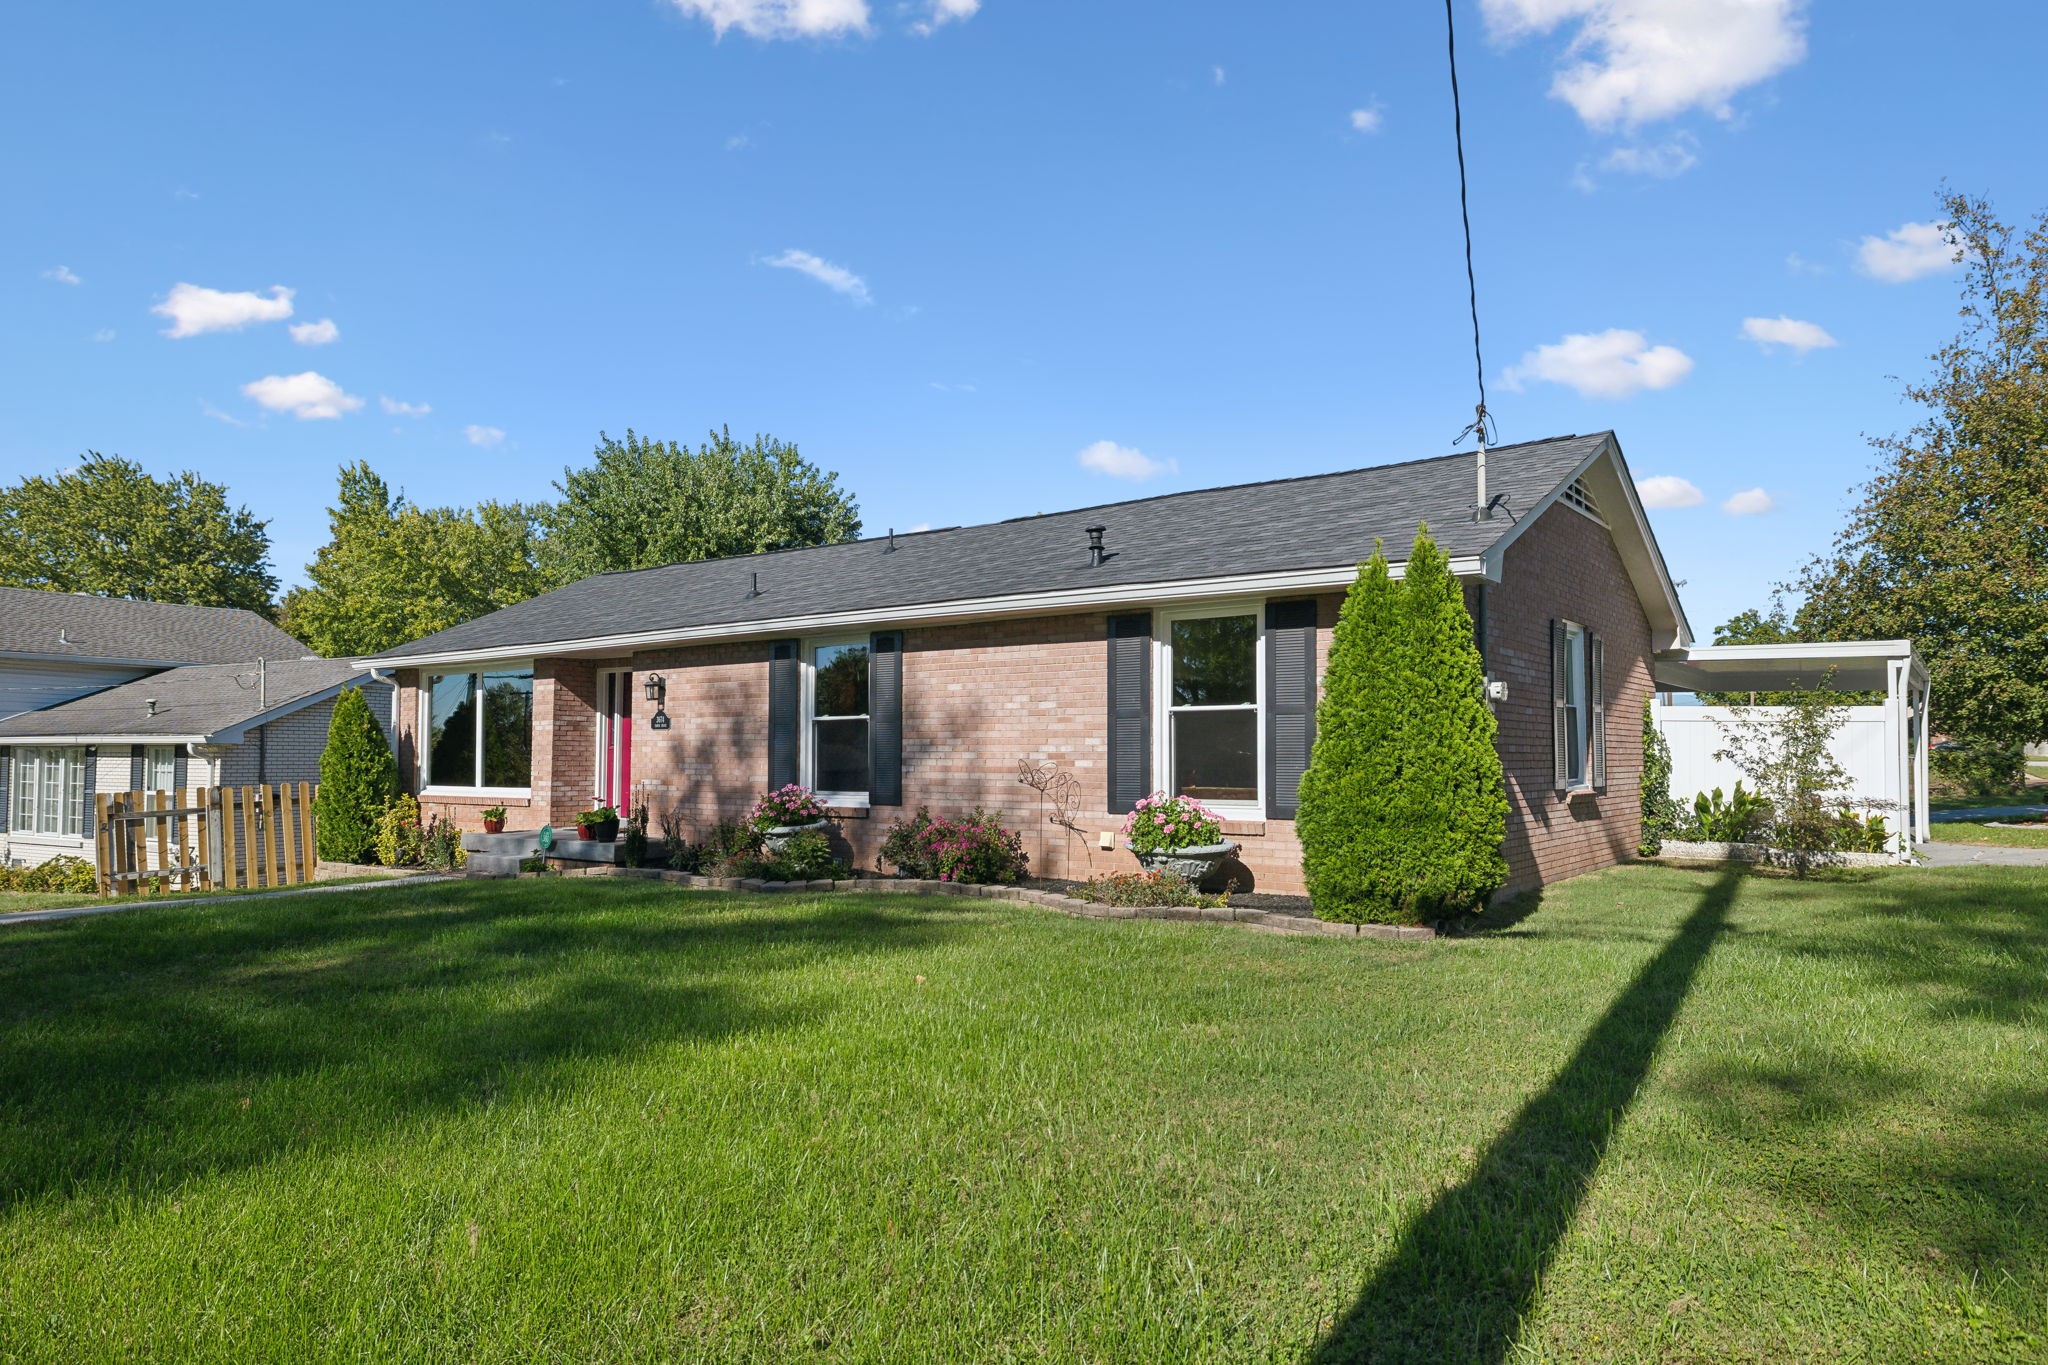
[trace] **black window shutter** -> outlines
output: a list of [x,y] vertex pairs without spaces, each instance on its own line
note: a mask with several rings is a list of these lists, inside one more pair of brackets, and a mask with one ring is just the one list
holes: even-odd
[[871,638],[869,674],[869,718],[870,804],[876,806],[902,806],[902,693],[903,633],[899,631],[875,632]]
[[13,760],[11,749],[0,745],[0,834],[10,830],[13,809],[11,787]]
[[769,680],[769,739],[768,785],[771,791],[800,781],[800,737],[801,685],[799,641],[774,641],[770,647]]
[[1149,612],[1108,618],[1108,728],[1107,805],[1110,813],[1129,813],[1151,790],[1150,749],[1152,719],[1150,697],[1151,651],[1151,619]]
[[182,792],[187,786],[189,775],[189,761],[187,751],[181,746],[174,751],[173,778],[174,788]]
[[130,745],[130,764],[129,791],[143,791],[146,777],[145,766],[145,747],[140,745]]
[[1267,789],[1266,816],[1273,819],[1294,819],[1298,811],[1300,784],[1313,748],[1316,699],[1315,653],[1317,604],[1312,599],[1269,603],[1266,614],[1267,666]]
[[1569,704],[1568,652],[1568,636],[1565,621],[1553,619],[1550,624],[1553,695],[1552,726],[1553,734],[1554,786],[1557,791],[1565,791],[1570,785],[1570,741],[1566,715]]
[[1590,714],[1589,753],[1590,780],[1594,790],[1604,792],[1607,785],[1606,762],[1604,688],[1604,642],[1602,637],[1588,633],[1587,637],[1588,659],[1588,698]]
[[96,829],[95,808],[98,751],[96,747],[88,747],[82,750],[84,762],[84,776],[82,798],[82,829],[87,839],[93,838]]

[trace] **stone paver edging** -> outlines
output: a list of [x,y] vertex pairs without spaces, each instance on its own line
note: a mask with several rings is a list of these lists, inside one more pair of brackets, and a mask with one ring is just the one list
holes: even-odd
[[0,926],[51,922],[154,908],[222,905],[291,896],[332,894],[460,880],[452,874],[430,873],[375,881],[307,885],[270,891],[248,892],[231,895],[192,896],[188,893],[170,893],[162,896],[128,899],[113,903],[91,904],[0,914]]
[[866,878],[794,882],[766,882],[755,879],[718,878],[651,868],[599,866],[565,871],[562,876],[636,878],[701,889],[766,893],[858,892],[876,894],[946,895],[1009,901],[1035,905],[1074,916],[1101,919],[1149,919],[1229,923],[1258,931],[1283,935],[1415,941],[1436,939],[1435,930],[1423,926],[1363,925],[1329,922],[1265,910],[1225,907],[1119,907],[1090,902],[1056,892],[1009,886],[968,884],[923,880]]

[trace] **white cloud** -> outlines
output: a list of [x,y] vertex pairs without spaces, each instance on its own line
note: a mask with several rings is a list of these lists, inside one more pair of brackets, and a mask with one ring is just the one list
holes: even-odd
[[1818,276],[1827,273],[1827,267],[1807,261],[1800,253],[1794,252],[1788,254],[1784,261],[1789,274]]
[[251,291],[223,292],[182,282],[175,285],[161,302],[151,308],[151,313],[171,319],[173,325],[163,333],[170,338],[182,338],[213,331],[238,330],[251,323],[281,320],[291,316],[294,291],[282,286],[273,286],[268,297]]
[[1596,334],[1569,334],[1556,344],[1539,346],[1506,371],[1503,377],[1509,388],[1519,391],[1529,380],[1567,385],[1585,397],[1620,398],[1645,389],[1665,389],[1683,380],[1693,367],[1692,359],[1676,348],[1668,345],[1650,346],[1642,333],[1626,329],[1612,329]]
[[1887,233],[1885,237],[1864,236],[1857,250],[1858,268],[1868,276],[1889,283],[1901,283],[1950,270],[1955,263],[1956,247],[1947,240],[1947,224],[1909,222]]
[[1761,515],[1773,511],[1776,505],[1771,496],[1760,486],[1736,493],[1721,504],[1722,511],[1730,515],[1739,516]]
[[430,403],[414,403],[397,400],[380,394],[379,401],[380,406],[387,415],[399,415],[418,418],[427,415],[432,411]]
[[249,422],[218,409],[201,400],[200,406],[203,414],[207,417],[231,426],[245,428],[249,426]]
[[1697,140],[1688,134],[1681,134],[1652,145],[1631,145],[1613,148],[1601,161],[1601,168],[1610,172],[1641,175],[1664,179],[1677,178],[1698,163]]
[[1814,349],[1833,348],[1840,344],[1827,331],[1815,323],[1793,319],[1782,315],[1776,318],[1750,317],[1742,321],[1741,338],[1755,342],[1767,352],[1777,346],[1784,346],[1803,356]]
[[68,266],[60,264],[40,272],[42,278],[67,285],[75,286],[82,283],[81,278],[71,271]]
[[242,386],[242,393],[267,410],[278,412],[290,412],[301,420],[334,419],[364,406],[364,399],[346,393],[337,383],[315,372],[308,371],[289,376],[269,376]]
[[1681,476],[1669,475],[1655,475],[1636,479],[1635,484],[1639,498],[1645,507],[1655,509],[1679,509],[1697,506],[1704,502],[1706,496],[1696,485]]
[[1217,65],[1212,68],[1212,81],[1217,86],[1223,86],[1227,80],[1227,72],[1223,66]]
[[92,335],[91,340],[96,343],[105,343],[113,341],[117,334],[115,330],[110,328],[101,328]]
[[830,36],[867,31],[870,13],[866,0],[670,0],[683,14],[708,21],[720,37],[734,27],[754,38],[777,39]]
[[794,270],[816,280],[835,292],[849,297],[862,306],[871,303],[871,298],[865,281],[852,271],[805,251],[790,248],[773,257],[765,258],[762,263],[774,268]]
[[751,139],[749,135],[742,133],[731,135],[725,140],[724,148],[728,153],[743,150],[751,145]]
[[1699,108],[1719,118],[1731,118],[1730,99],[1737,93],[1801,62],[1806,54],[1804,0],[1480,0],[1492,35],[1507,42],[1572,24],[1574,31],[1550,93],[1572,106],[1586,124],[1597,129],[1639,125]]
[[981,0],[926,0],[926,18],[911,24],[912,31],[920,35],[928,36],[947,23],[967,20],[979,11]]
[[500,445],[505,440],[506,434],[504,430],[489,426],[470,424],[463,428],[465,437],[473,445],[484,448],[491,448]]
[[324,318],[318,321],[293,324],[287,329],[292,339],[297,344],[308,346],[319,346],[328,344],[338,339],[339,329],[332,319]]
[[1353,109],[1348,116],[1350,125],[1354,131],[1366,134],[1379,132],[1383,125],[1383,115],[1381,109],[1377,105],[1370,107]]
[[1109,440],[1100,440],[1079,451],[1076,458],[1080,466],[1092,472],[1126,480],[1141,481],[1164,473],[1177,472],[1177,463],[1171,459],[1163,460],[1154,459],[1133,448],[1123,446]]

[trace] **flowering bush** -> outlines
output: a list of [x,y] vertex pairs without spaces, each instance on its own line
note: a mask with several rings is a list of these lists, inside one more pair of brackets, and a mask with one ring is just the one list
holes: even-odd
[[94,864],[73,856],[61,855],[36,865],[18,868],[0,866],[0,891],[87,893],[97,890],[97,878]]
[[1141,854],[1218,844],[1222,840],[1221,820],[1218,816],[1193,798],[1182,796],[1167,797],[1157,793],[1138,801],[1124,822],[1123,832],[1132,850]]
[[1139,873],[1114,873],[1090,878],[1079,890],[1080,897],[1087,901],[1116,906],[1135,907],[1188,906],[1217,908],[1228,904],[1228,895],[1204,895],[1182,877],[1170,871],[1159,870]]
[[920,807],[913,818],[896,823],[885,841],[880,855],[904,876],[917,879],[972,883],[1015,883],[1025,876],[1028,859],[1018,834],[1002,827],[996,815],[980,810],[961,818],[932,817],[927,808]]
[[811,790],[798,784],[790,784],[769,793],[758,800],[750,813],[749,822],[757,829],[763,830],[803,825],[827,818],[826,808]]

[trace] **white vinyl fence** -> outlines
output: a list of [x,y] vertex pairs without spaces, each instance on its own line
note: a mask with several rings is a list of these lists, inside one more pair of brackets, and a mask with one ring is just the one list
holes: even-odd
[[[1834,758],[1850,776],[1852,797],[1870,803],[1864,814],[1882,814],[1895,836],[1895,847],[1904,853],[1903,833],[1908,830],[1911,763],[1907,736],[1899,734],[1887,706],[1853,706],[1830,746]],[[1671,795],[1688,808],[1697,794],[1719,788],[1726,794],[1745,776],[1732,764],[1714,756],[1727,745],[1724,727],[1733,724],[1734,708],[1666,705],[1660,702],[1653,707],[1653,719],[1670,747],[1672,762]]]

